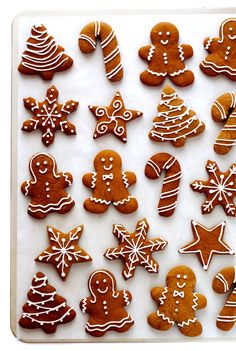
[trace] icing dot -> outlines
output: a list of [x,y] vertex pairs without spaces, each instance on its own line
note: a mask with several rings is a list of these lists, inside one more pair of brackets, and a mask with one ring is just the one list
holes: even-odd
[[227,46],[227,50],[230,50],[231,47],[229,46]]
[[102,158],[101,161],[104,162],[105,162],[105,158]]
[[55,114],[58,114],[58,111],[55,111]]
[[65,273],[63,271],[61,274],[62,277],[65,277]]
[[161,30],[158,34],[161,36],[162,34]]
[[166,31],[166,35],[169,36],[170,34],[169,30],[167,33]]
[[180,301],[176,300],[176,304],[179,304],[179,302]]
[[46,143],[48,144],[49,142],[47,139]]
[[99,281],[96,281],[96,284],[99,285]]
[[187,275],[185,275],[182,277],[186,280],[187,279]]
[[167,56],[167,55],[166,51],[164,54],[163,52],[163,56]]
[[47,163],[47,161],[42,162],[46,165]]
[[48,110],[51,110],[50,106],[49,108],[48,106]]
[[74,133],[74,130],[72,128],[71,133]]
[[225,60],[229,59],[228,58],[228,56],[225,56]]
[[112,190],[109,188],[106,190],[109,192]]
[[46,188],[46,191],[50,191],[50,188]]
[[31,103],[31,106],[34,106],[34,103]]
[[233,30],[231,26],[229,29],[229,31],[232,31]]
[[29,100],[26,100],[27,103],[29,103]]
[[56,118],[53,118],[53,121],[56,121]]
[[39,166],[40,166],[40,162],[37,162],[36,165]]
[[108,303],[104,300],[103,303],[105,305]]
[[108,313],[109,312],[105,311],[105,315],[108,315]]
[[76,103],[72,103],[72,106],[76,105],[74,104]]
[[70,105],[67,105],[66,108],[70,108]]
[[45,110],[41,110],[42,114],[44,111]]
[[24,129],[27,129],[27,126],[24,126]]
[[106,182],[106,186],[107,184],[109,187],[110,183],[111,182]]
[[103,279],[104,284],[106,281],[106,279]]
[[177,278],[179,279],[181,277],[180,274],[177,274]]
[[66,125],[65,128],[66,129],[69,127]]
[[176,307],[175,312],[178,312],[178,308],[177,309]]
[[111,157],[109,159],[111,163],[113,160],[113,158]]
[[107,306],[102,307],[104,308],[105,311],[107,308]]

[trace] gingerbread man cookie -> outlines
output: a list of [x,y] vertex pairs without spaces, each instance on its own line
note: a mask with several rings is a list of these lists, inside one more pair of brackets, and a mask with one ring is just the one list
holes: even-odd
[[129,291],[125,290],[119,291],[116,288],[116,280],[112,273],[106,270],[97,270],[91,274],[88,283],[88,287],[92,296],[87,298],[83,298],[80,303],[80,307],[83,313],[88,313],[90,316],[85,328],[86,332],[95,337],[102,337],[107,331],[126,332],[134,324],[134,320],[127,312],[124,307],[128,305],[132,301],[132,296]]
[[195,314],[196,310],[204,308],[207,303],[205,296],[193,291],[196,283],[196,278],[194,272],[189,267],[183,266],[177,266],[170,270],[166,278],[166,287],[156,287],[151,290],[151,297],[158,303],[158,308],[156,312],[149,315],[148,318],[148,323],[154,328],[162,331],[166,331],[172,327],[176,323],[178,328],[183,335],[192,337],[200,335],[202,331],[202,327]]
[[68,212],[76,204],[72,198],[64,189],[72,185],[73,178],[71,174],[67,172],[63,172],[57,173],[57,167],[56,162],[52,156],[46,153],[38,153],[31,158],[29,164],[30,172],[34,178],[26,181],[21,185],[21,190],[24,195],[32,197],[28,207],[28,213],[35,218],[42,219],[52,212],[57,212],[63,214]]
[[236,321],[236,266],[231,266],[233,267],[228,267],[223,269],[217,273],[213,280],[212,285],[214,291],[218,293],[223,294],[229,292],[228,298],[223,308],[220,312],[217,317],[216,324],[219,329],[226,331],[232,329]]
[[67,120],[68,116],[76,110],[78,106],[78,102],[71,100],[64,103],[60,105],[57,101],[59,93],[56,87],[52,86],[47,90],[46,97],[45,101],[39,102],[32,97],[24,98],[24,104],[25,108],[31,111],[33,115],[32,119],[27,120],[23,123],[22,130],[26,132],[31,132],[39,128],[42,132],[42,141],[45,146],[49,146],[52,142],[53,143],[56,131],[59,130],[64,133],[68,135],[75,135],[76,131],[75,126]]
[[31,30],[31,35],[27,42],[27,46],[26,50],[22,53],[22,61],[17,69],[23,74],[30,75],[40,75],[44,80],[48,80],[53,79],[54,73],[66,70],[72,66],[73,62],[72,58],[65,54],[64,48],[57,44],[56,43],[53,37],[49,35],[45,26],[41,24],[42,25],[34,25]]
[[139,56],[148,62],[148,69],[141,74],[140,78],[143,83],[150,86],[157,86],[163,83],[166,77],[168,76],[172,82],[178,86],[184,87],[193,83],[194,79],[194,75],[185,65],[183,61],[193,56],[193,50],[191,46],[186,44],[179,44],[179,33],[177,28],[173,24],[166,22],[162,22],[155,25],[152,29],[150,34],[152,45],[142,47],[139,51]]
[[222,74],[231,80],[236,81],[236,64],[235,60],[236,50],[236,18],[230,18],[223,21],[220,27],[219,34],[219,38],[209,38],[209,37],[204,40],[204,48],[208,51],[209,55],[200,63],[200,69],[207,75],[213,77]]
[[127,188],[136,183],[136,175],[132,172],[122,171],[122,162],[120,156],[115,151],[109,150],[104,150],[97,154],[94,160],[94,164],[95,172],[85,174],[82,180],[84,185],[92,189],[93,192],[91,197],[84,202],[84,208],[88,211],[94,213],[101,213],[105,212],[111,203],[115,206],[118,211],[128,214],[134,212],[138,207],[137,200],[129,192]]

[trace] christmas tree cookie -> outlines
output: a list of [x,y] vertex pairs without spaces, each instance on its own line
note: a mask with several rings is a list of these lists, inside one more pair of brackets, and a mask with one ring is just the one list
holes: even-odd
[[156,142],[171,142],[173,146],[178,147],[182,147],[185,143],[187,138],[196,136],[204,131],[205,127],[204,123],[198,119],[194,111],[193,111],[186,106],[184,101],[180,98],[178,96],[175,90],[169,86],[165,86],[162,92],[161,100],[158,106],[158,113],[153,122],[153,127],[149,134],[150,139]]
[[32,329],[41,328],[45,333],[50,334],[54,333],[56,330],[58,325],[63,324],[69,323],[75,318],[76,314],[75,310],[67,305],[67,303],[64,298],[57,294],[56,289],[48,284],[48,279],[43,273],[39,272],[34,275],[30,289],[27,295],[28,298],[26,302],[23,307],[23,313],[19,321],[20,326],[27,329]]

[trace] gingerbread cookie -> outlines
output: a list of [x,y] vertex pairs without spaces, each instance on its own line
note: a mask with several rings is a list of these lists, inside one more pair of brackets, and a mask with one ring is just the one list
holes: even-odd
[[224,127],[221,130],[217,138],[214,143],[214,150],[219,154],[223,155],[229,152],[232,147],[236,144],[236,126],[235,122],[236,112],[236,96],[235,92],[229,92],[222,95],[216,99],[212,107],[211,113],[212,117],[215,122],[225,123]]
[[228,78],[234,81],[236,80],[236,65],[235,61],[236,47],[236,18],[231,18],[227,19],[221,24],[218,38],[209,38],[209,37],[204,40],[204,48],[208,51],[209,55],[200,63],[200,69],[207,75],[213,77],[222,74]]
[[126,124],[127,123],[143,115],[143,113],[139,111],[133,110],[129,110],[125,108],[124,102],[119,92],[117,92],[114,97],[110,105],[108,106],[94,106],[90,105],[89,108],[92,112],[97,120],[97,123],[93,137],[95,139],[107,134],[111,133],[121,141],[127,143]]
[[92,189],[92,196],[84,201],[84,208],[88,211],[94,213],[101,213],[105,212],[110,204],[112,203],[118,211],[128,214],[134,212],[138,207],[137,200],[129,192],[127,188],[136,183],[136,175],[132,172],[122,171],[122,162],[120,156],[115,151],[109,150],[104,150],[97,154],[94,160],[94,164],[95,172],[85,174],[82,180],[84,185]]
[[166,22],[160,22],[152,28],[150,36],[152,44],[143,47],[139,49],[139,57],[148,62],[148,69],[141,74],[140,78],[143,83],[150,86],[157,86],[163,83],[167,75],[171,81],[178,86],[184,87],[193,83],[194,79],[194,75],[185,65],[184,60],[185,60],[193,56],[193,50],[191,46],[186,44],[179,44],[179,33],[177,28],[173,24]]
[[88,24],[84,26],[80,34],[78,42],[80,50],[85,54],[89,54],[95,51],[96,47],[96,41],[98,37],[101,42],[106,73],[107,79],[113,82],[116,82],[121,80],[123,76],[123,65],[121,60],[119,48],[117,38],[114,31],[110,25],[103,22],[96,21]]
[[232,164],[230,168],[225,172],[220,171],[216,162],[208,160],[206,165],[206,169],[209,176],[208,181],[196,180],[190,185],[193,191],[206,194],[206,199],[201,208],[202,210],[202,214],[207,214],[212,212],[216,205],[220,205],[224,210],[227,216],[236,216],[236,209],[233,200],[236,195],[236,164]]
[[75,310],[67,305],[67,303],[64,298],[57,294],[56,289],[48,284],[48,279],[43,273],[39,272],[34,275],[32,282],[32,285],[27,295],[28,298],[26,302],[23,307],[23,313],[19,321],[20,326],[27,329],[32,329],[41,328],[45,333],[50,334],[56,332],[57,326],[61,324],[65,324],[71,322],[75,318],[76,314]]
[[148,229],[149,231],[149,224],[145,218],[138,221],[135,230],[132,234],[128,232],[123,225],[119,225],[117,224],[113,225],[113,233],[119,241],[119,246],[109,249],[105,252],[104,256],[110,260],[117,259],[122,259],[124,264],[124,268],[122,272],[123,277],[127,280],[135,275],[136,267],[141,266],[145,268],[149,273],[158,273],[159,264],[151,256],[153,252],[164,250],[168,242],[160,238],[151,239],[147,239]]
[[158,112],[156,116],[153,121],[153,127],[149,134],[150,139],[156,142],[171,142],[172,145],[176,147],[183,147],[187,139],[187,138],[194,137],[198,135],[204,131],[205,127],[204,123],[198,119],[194,111],[188,108],[183,100],[179,98],[175,90],[169,86],[165,86],[162,92],[161,100],[157,108]]
[[57,167],[55,159],[50,155],[46,153],[38,153],[31,158],[29,164],[30,173],[32,174],[33,178],[26,181],[21,185],[21,190],[24,195],[32,197],[28,207],[28,213],[35,218],[42,219],[52,212],[57,212],[63,214],[68,212],[76,204],[72,198],[64,189],[72,185],[73,178],[71,174],[67,172],[63,172],[57,173]]
[[209,229],[193,220],[191,223],[194,240],[188,244],[182,247],[179,251],[182,254],[196,254],[204,270],[208,270],[213,254],[219,254],[224,255],[228,254],[230,255],[234,255],[234,251],[223,241],[224,232],[225,230],[226,222],[224,221],[213,227]]
[[45,146],[49,146],[54,141],[55,133],[58,130],[68,135],[75,135],[76,131],[75,126],[67,120],[68,116],[76,110],[78,106],[78,102],[71,100],[59,105],[57,100],[59,93],[56,87],[52,86],[47,90],[46,97],[45,101],[39,102],[32,97],[24,98],[24,104],[25,108],[31,111],[33,115],[32,119],[27,120],[23,123],[22,130],[26,132],[31,132],[37,129],[40,129],[42,133],[42,141]]
[[159,286],[152,289],[151,292],[151,297],[158,303],[158,308],[156,312],[149,315],[148,318],[148,323],[154,328],[162,331],[166,331],[172,327],[176,323],[180,332],[186,336],[192,337],[200,335],[202,331],[202,327],[195,314],[196,310],[204,308],[207,303],[205,296],[193,291],[196,283],[196,278],[194,272],[189,267],[183,266],[177,266],[170,270],[166,278],[166,287]]
[[83,230],[83,226],[79,226],[74,228],[68,233],[64,233],[54,228],[48,226],[47,228],[50,246],[46,249],[39,255],[35,259],[36,262],[47,263],[54,265],[61,279],[65,281],[68,275],[71,268],[72,264],[85,262],[92,261],[92,259],[87,252],[82,249],[78,244],[78,240],[80,239]]
[[64,48],[57,44],[56,43],[54,38],[48,34],[47,30],[45,26],[41,24],[42,25],[34,25],[31,30],[31,35],[27,41],[27,46],[26,50],[22,53],[22,61],[17,69],[23,74],[30,75],[39,75],[45,80],[49,80],[53,78],[55,72],[60,72],[66,70],[72,66],[73,62],[72,58],[65,54]]
[[181,176],[182,176],[181,167],[179,163],[175,157],[167,153],[159,153],[152,156],[148,161],[145,167],[145,174],[148,178],[153,179],[158,179],[163,171],[166,171],[166,175],[163,182],[163,185],[161,194],[157,209],[160,216],[168,217],[173,214],[177,205],[177,200],[179,191],[179,187]]
[[80,307],[83,313],[88,313],[90,316],[85,328],[86,332],[95,337],[100,337],[109,331],[115,331],[120,333],[128,331],[130,327],[134,324],[134,320],[127,312],[124,307],[128,305],[132,301],[132,296],[130,292],[126,290],[118,291],[116,287],[116,280],[112,273],[106,270],[97,270],[91,274],[88,282],[88,286],[91,296],[86,298],[83,298],[80,303]]
[[223,308],[220,312],[217,317],[216,324],[219,329],[226,331],[232,329],[236,321],[236,266],[231,266],[233,267],[228,267],[223,269],[215,276],[213,280],[212,285],[214,291],[221,294],[229,292],[228,298]]

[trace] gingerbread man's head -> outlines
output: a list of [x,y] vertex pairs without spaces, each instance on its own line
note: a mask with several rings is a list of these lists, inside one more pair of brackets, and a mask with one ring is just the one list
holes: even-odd
[[183,266],[177,266],[170,270],[168,274],[167,273],[166,281],[168,288],[172,290],[183,290],[188,289],[193,290],[195,286],[196,282],[196,277],[194,273],[189,267]]
[[104,150],[97,154],[94,160],[94,167],[97,172],[105,173],[107,172],[114,173],[114,169],[115,170],[121,169],[121,166],[122,164],[120,156],[115,152],[111,150]]
[[111,296],[116,297],[116,283],[115,278],[112,273],[106,270],[98,270],[94,272],[93,272],[89,279],[89,289],[95,301],[98,299],[96,298],[100,298],[104,299],[106,295],[107,296]]
[[166,22],[160,22],[152,28],[150,36],[151,36],[151,40],[154,45],[163,45],[163,47],[170,44],[178,44],[179,34],[178,30],[173,24]]
[[223,22],[220,27],[220,38],[221,38],[219,42],[221,42],[225,39],[228,41],[232,41],[236,39],[236,19],[230,18],[232,19],[228,19]]
[[38,153],[31,158],[30,163],[30,170],[35,179],[41,178],[41,177],[45,175],[54,174],[55,176],[56,170],[56,165],[55,161],[49,154],[45,153]]

